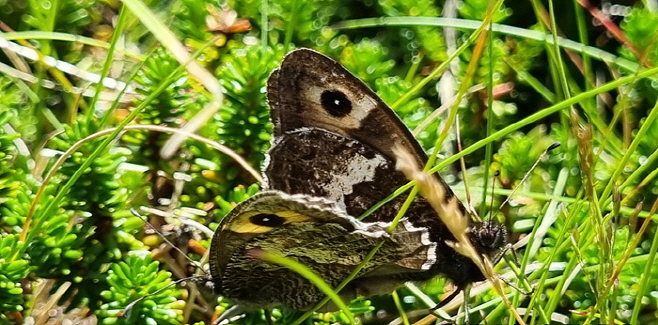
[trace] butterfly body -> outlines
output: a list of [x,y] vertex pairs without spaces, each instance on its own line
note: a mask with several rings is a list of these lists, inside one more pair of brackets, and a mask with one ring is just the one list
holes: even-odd
[[[447,277],[460,287],[485,279],[472,261],[449,247],[446,241],[455,241],[453,236],[428,203],[421,196],[415,199],[400,225],[389,235],[385,232],[405,201],[404,195],[386,204],[362,221],[355,219],[408,181],[396,168],[393,147],[396,143],[411,152],[419,165],[427,162],[427,156],[409,131],[391,109],[370,89],[336,62],[312,50],[302,49],[289,53],[284,59],[280,69],[274,71],[268,82],[268,96],[274,128],[274,139],[264,171],[267,191],[240,204],[223,219],[211,243],[211,269],[217,292],[248,308],[283,307],[300,310],[309,309],[324,296],[311,282],[289,269],[252,257],[248,252],[253,249],[261,249],[292,258],[308,267],[332,287],[343,281],[379,241],[385,241],[375,256],[341,294],[344,299],[390,292],[407,281],[425,281],[440,274]],[[501,225],[470,223],[469,232],[478,252],[491,257],[505,244],[506,231]],[[437,174],[436,179],[446,190],[446,201],[455,195]],[[465,208],[459,203],[460,213],[465,214]]]

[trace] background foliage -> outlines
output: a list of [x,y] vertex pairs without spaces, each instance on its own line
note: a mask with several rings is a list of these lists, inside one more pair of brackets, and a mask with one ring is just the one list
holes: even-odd
[[[655,106],[658,90],[657,6],[655,1],[620,2],[577,0],[563,2],[529,1],[440,0],[321,1],[185,0],[160,1],[0,0],[1,41],[0,133],[0,323],[169,324],[210,323],[231,304],[192,281],[169,287],[173,280],[203,273],[181,255],[203,262],[213,229],[232,206],[259,191],[257,181],[235,160],[200,141],[187,140],[171,159],[160,156],[169,134],[142,127],[127,128],[114,139],[97,133],[123,124],[179,127],[219,98],[208,85],[218,81],[224,98],[218,111],[207,116],[198,134],[229,147],[257,169],[263,164],[271,133],[265,90],[267,77],[291,48],[310,47],[336,59],[373,88],[402,118],[429,152],[436,144],[455,95],[460,97],[457,121],[466,170],[460,173],[456,132],[441,145],[442,175],[464,199],[468,183],[471,203],[483,217],[491,213],[510,228],[512,243],[520,242],[517,262],[510,258],[496,268],[500,274],[525,274],[517,284],[534,288],[528,296],[508,287],[508,299],[529,323],[627,323],[658,324],[658,267],[653,263],[658,245],[658,229],[650,217],[658,192],[658,125]],[[454,288],[439,279],[398,290],[401,300],[397,307],[389,295],[354,301],[350,307],[363,323],[415,322]],[[515,324],[500,297],[490,290],[471,298],[471,323]],[[179,48],[191,54],[211,75],[206,79],[183,67]],[[474,31],[486,18],[497,24],[494,32],[477,41]],[[293,311],[272,311],[275,324],[291,324],[299,315]],[[313,314],[314,323],[347,322],[344,314]],[[235,324],[265,323],[263,312],[250,312]],[[558,140],[562,145],[531,167],[547,147]],[[147,215],[152,228],[129,212],[132,207]],[[126,92],[111,87],[114,80],[131,85]],[[74,148],[73,154],[60,165],[55,160]],[[102,87],[97,85],[101,75],[113,78]],[[407,311],[409,320],[398,320],[400,309]],[[452,17],[460,20],[431,20],[423,17]],[[481,194],[493,186],[495,196]],[[492,171],[501,172],[492,185]],[[509,203],[497,208],[515,190]]]

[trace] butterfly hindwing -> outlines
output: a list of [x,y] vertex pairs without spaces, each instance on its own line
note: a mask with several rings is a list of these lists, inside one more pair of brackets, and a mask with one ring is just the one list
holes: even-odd
[[[421,272],[430,268],[436,259],[434,253],[436,244],[431,241],[427,228],[416,227],[405,221],[391,234],[386,233],[389,223],[363,223],[347,215],[331,201],[304,195],[289,195],[279,191],[264,191],[240,204],[222,220],[211,246],[213,278],[217,279],[219,293],[232,299],[246,307],[264,308],[284,305],[289,308],[301,310],[308,309],[324,295],[319,289],[301,275],[285,267],[263,261],[250,255],[249,251],[261,249],[278,255],[291,257],[309,268],[331,286],[336,286],[351,272],[380,241],[384,242],[381,248],[363,270],[369,277],[363,282],[358,278],[341,293],[346,298],[353,298],[358,294],[384,293],[391,286],[399,286],[407,279],[401,274]],[[240,243],[237,247],[220,243]],[[389,281],[384,290],[381,283]]]

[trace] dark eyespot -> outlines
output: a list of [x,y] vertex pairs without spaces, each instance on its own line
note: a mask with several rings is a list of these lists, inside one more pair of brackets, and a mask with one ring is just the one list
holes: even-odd
[[335,90],[326,90],[321,95],[321,102],[322,106],[327,112],[333,116],[338,117],[343,117],[347,115],[351,112],[352,108],[352,104],[345,94],[339,91]]
[[275,214],[258,214],[250,217],[250,222],[256,225],[270,227],[275,227],[280,226],[285,223],[285,219]]

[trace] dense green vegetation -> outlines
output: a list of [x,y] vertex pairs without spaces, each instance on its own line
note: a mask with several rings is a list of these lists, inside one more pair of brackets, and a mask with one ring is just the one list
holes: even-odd
[[[485,218],[491,213],[508,227],[518,260],[509,255],[495,270],[530,294],[504,285],[509,308],[495,291],[488,288],[470,298],[471,323],[516,324],[510,309],[516,309],[526,323],[658,324],[658,266],[654,262],[658,244],[658,226],[652,219],[658,196],[658,67],[658,11],[654,1],[597,4],[587,0],[555,1],[414,0],[328,1],[174,0],[170,1],[0,0],[1,57],[0,94],[0,323],[67,324],[208,324],[231,304],[202,288],[202,283],[170,284],[183,277],[204,274],[181,254],[206,264],[211,232],[234,205],[259,191],[257,179],[233,158],[216,148],[223,144],[259,171],[270,143],[271,129],[265,91],[266,78],[290,49],[308,46],[336,59],[375,90],[400,115],[428,152],[440,146],[437,170]],[[439,277],[427,283],[403,287],[394,295],[355,300],[348,306],[362,323],[385,324],[408,312],[399,322],[414,323],[455,288]],[[205,116],[197,132],[203,139],[186,139],[171,158],[160,154],[172,131],[154,126],[177,129],[194,116]],[[313,314],[313,323],[324,324],[349,321],[343,312]],[[299,312],[273,310],[275,325],[301,321]],[[265,324],[263,311],[251,312],[234,324]],[[132,207],[148,218],[152,228],[129,212]],[[539,159],[545,149],[557,141],[562,145]],[[447,124],[453,126],[445,142],[440,136]],[[112,80],[127,83],[129,88],[112,87]],[[446,310],[455,316],[457,301]],[[110,77],[103,88],[99,76]],[[492,34],[482,30],[493,25]]]

